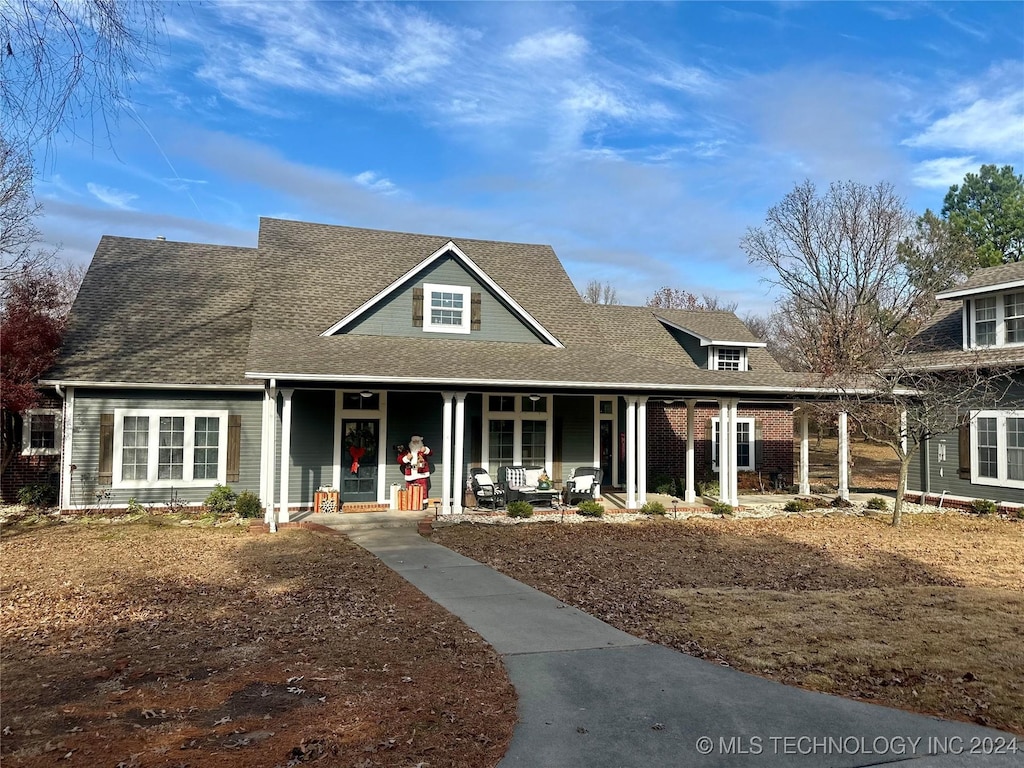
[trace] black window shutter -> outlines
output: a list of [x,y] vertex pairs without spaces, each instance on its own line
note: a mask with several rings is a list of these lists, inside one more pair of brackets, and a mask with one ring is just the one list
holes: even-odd
[[714,436],[714,431],[715,427],[713,419],[709,418],[706,423],[706,429],[705,452],[707,466],[713,468],[717,463],[717,458],[714,454],[715,447]]
[[414,287],[413,292],[413,318],[412,316],[413,327],[423,327],[423,314],[424,292],[422,287]]
[[762,420],[755,418],[754,427],[754,438],[755,442],[754,447],[754,469],[762,469],[764,462],[764,441]]
[[114,426],[114,413],[101,413],[100,418],[100,438],[97,481],[99,485],[112,485],[113,448]]
[[239,482],[240,476],[240,447],[241,425],[241,416],[237,414],[228,416],[227,454],[226,477],[226,482]]
[[471,292],[471,314],[470,318],[471,322],[471,330],[480,330],[481,326],[481,292]]
[[965,479],[969,480],[971,477],[971,460],[970,437],[970,423],[966,422],[959,427],[958,453],[959,455],[958,465],[958,475],[960,479]]

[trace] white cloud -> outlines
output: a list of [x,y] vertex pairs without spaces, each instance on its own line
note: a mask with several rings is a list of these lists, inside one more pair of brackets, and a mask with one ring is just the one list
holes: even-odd
[[355,182],[361,186],[372,191],[388,194],[392,193],[396,191],[396,187],[389,179],[381,177],[374,171],[365,171],[353,177]]
[[133,210],[130,204],[133,200],[137,199],[137,195],[102,185],[90,182],[85,185],[92,195],[105,204],[113,208],[128,211]]
[[1024,143],[1024,90],[1014,90],[992,98],[982,97],[952,109],[944,116],[936,120],[924,130],[904,142],[907,146],[936,149],[950,149],[983,153],[991,153],[999,156],[1015,147],[1019,149]]
[[938,158],[918,163],[912,171],[911,179],[917,186],[926,188],[947,189],[952,185],[961,183],[967,173],[975,171],[979,165],[973,156]]
[[588,48],[588,44],[586,40],[573,32],[549,30],[522,38],[508,49],[508,57],[515,61],[524,62],[547,61],[562,59],[573,59],[578,58],[585,54]]

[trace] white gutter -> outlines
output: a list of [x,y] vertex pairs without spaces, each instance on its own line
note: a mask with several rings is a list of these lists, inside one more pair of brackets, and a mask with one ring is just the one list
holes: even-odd
[[175,390],[216,390],[221,391],[225,390],[240,391],[263,391],[263,385],[180,384],[176,383],[134,382],[75,380],[56,380],[40,379],[40,385],[69,386],[87,388],[125,388]]

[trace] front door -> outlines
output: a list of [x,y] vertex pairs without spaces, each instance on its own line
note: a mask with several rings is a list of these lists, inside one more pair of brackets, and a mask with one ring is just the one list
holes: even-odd
[[342,478],[340,496],[343,502],[377,501],[377,483],[379,432],[379,419],[342,419]]

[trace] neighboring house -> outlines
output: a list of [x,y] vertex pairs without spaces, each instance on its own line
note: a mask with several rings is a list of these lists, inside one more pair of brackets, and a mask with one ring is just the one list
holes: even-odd
[[733,314],[585,304],[550,246],[428,236],[262,218],[256,249],[111,237],[102,238],[74,305],[61,358],[45,380],[65,396],[61,505],[68,508],[171,501],[200,503],[217,482],[255,491],[283,522],[291,512],[311,508],[318,488],[337,488],[347,509],[388,504],[392,486],[402,482],[396,448],[418,433],[433,450],[430,494],[445,512],[461,511],[469,467],[543,464],[555,480],[566,480],[577,466],[602,466],[605,485],[621,486],[629,508],[644,503],[649,476],[687,476],[690,499],[697,479],[721,476],[721,499],[737,504],[737,473],[745,469],[794,477],[792,408],[800,398],[823,395],[804,375],[784,372]]
[[1012,380],[1005,397],[997,406],[962,403],[965,422],[958,432],[931,437],[920,449],[911,468],[908,490],[958,499],[984,498],[1000,502],[1024,503],[1024,263],[1013,263],[979,270],[958,287],[937,294],[942,308],[919,336],[923,351],[911,357],[911,366],[941,370],[977,366],[992,373],[1008,373]]
[[19,489],[29,485],[38,484],[52,485],[56,489],[59,480],[62,437],[62,402],[51,387],[41,393],[37,405],[14,417],[13,423],[16,452],[0,478],[0,498],[7,502],[17,502]]

